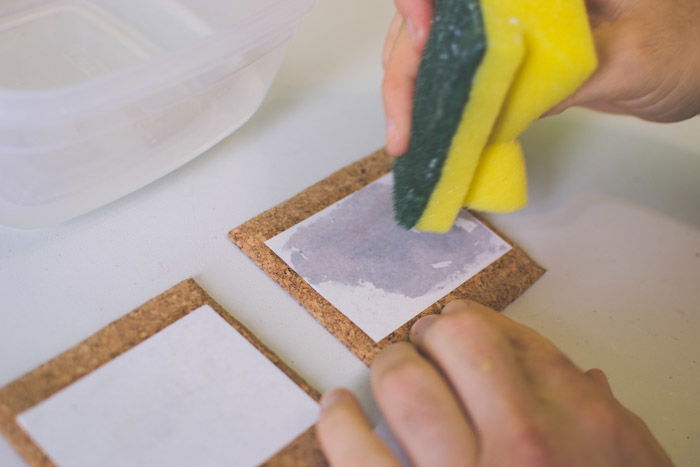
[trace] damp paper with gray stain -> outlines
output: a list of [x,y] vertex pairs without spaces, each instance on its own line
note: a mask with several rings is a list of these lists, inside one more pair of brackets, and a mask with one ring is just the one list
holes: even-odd
[[405,230],[394,223],[392,199],[392,178],[390,173],[267,241],[267,245],[314,289],[375,341],[379,341],[495,261],[511,249],[507,243],[466,211],[461,213],[451,231],[445,234],[437,234]]

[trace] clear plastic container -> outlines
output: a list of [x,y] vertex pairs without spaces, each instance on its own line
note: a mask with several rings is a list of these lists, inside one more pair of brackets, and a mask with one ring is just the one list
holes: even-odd
[[257,110],[282,60],[285,44],[315,0],[3,0],[0,4],[0,224],[24,228],[41,227],[64,221],[110,202],[149,183],[199,155],[243,124]]

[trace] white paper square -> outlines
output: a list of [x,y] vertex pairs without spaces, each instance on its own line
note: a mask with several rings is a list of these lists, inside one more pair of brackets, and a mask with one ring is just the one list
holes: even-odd
[[317,403],[213,310],[208,306],[203,306],[43,402],[19,415],[18,421],[54,462],[62,466],[254,466],[266,460],[311,426],[317,418]]
[[512,248],[507,243],[466,211],[460,214],[452,230],[445,235],[405,230],[395,225],[391,195],[393,178],[389,174],[363,188],[267,241],[269,247],[320,294],[374,340],[378,342],[432,304],[495,261]]

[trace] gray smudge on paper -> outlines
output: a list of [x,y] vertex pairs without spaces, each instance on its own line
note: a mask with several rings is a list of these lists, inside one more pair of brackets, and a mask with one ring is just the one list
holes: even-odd
[[313,286],[329,281],[355,287],[368,283],[381,290],[410,297],[420,297],[431,291],[437,284],[471,269],[481,255],[507,251],[509,247],[483,225],[472,220],[470,214],[462,213],[451,231],[445,234],[436,234],[404,230],[394,223],[391,195],[392,184],[379,182],[370,185],[338,203],[331,212],[297,228],[282,248],[291,252],[291,267]]

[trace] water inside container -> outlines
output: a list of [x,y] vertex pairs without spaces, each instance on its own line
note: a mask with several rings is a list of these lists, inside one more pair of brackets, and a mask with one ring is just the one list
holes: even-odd
[[180,3],[172,0],[152,0],[145,2],[134,0],[106,0],[76,1],[47,1],[38,6],[10,15],[0,15],[0,88],[19,90],[34,90],[58,88],[76,84],[138,64],[156,55],[184,48],[200,38],[213,34],[215,30],[200,14]]

